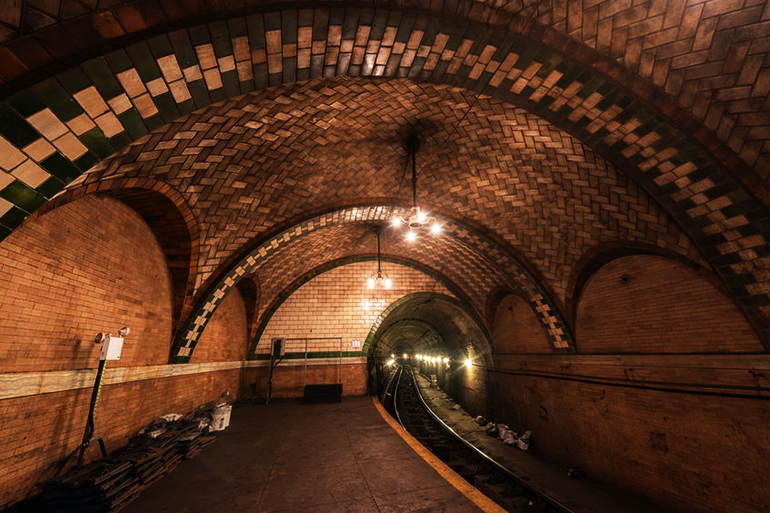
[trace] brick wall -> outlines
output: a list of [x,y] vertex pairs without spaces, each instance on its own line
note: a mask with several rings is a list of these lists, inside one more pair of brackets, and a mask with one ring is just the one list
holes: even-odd
[[[40,484],[54,475],[59,461],[76,449],[82,439],[90,401],[91,388],[24,397],[0,401],[0,416],[3,420],[3,435],[0,439],[0,506],[36,492]],[[200,404],[217,398],[226,390],[237,396],[240,370],[227,371],[134,382],[103,387],[95,420],[95,435],[103,437],[109,453],[120,447],[141,428],[159,416],[169,413],[185,414]],[[89,458],[100,455],[98,445],[89,449]]]
[[[351,340],[364,341],[377,318],[392,302],[410,293],[428,291],[450,294],[444,287],[428,276],[414,269],[400,265],[384,262],[381,269],[393,280],[393,289],[367,289],[366,280],[376,268],[376,261],[341,266],[319,275],[298,289],[279,308],[269,322],[259,341],[257,353],[267,353],[270,341],[273,337],[302,338],[309,337],[308,352],[340,351],[339,339],[323,340],[322,337],[341,337],[343,350],[351,351]],[[303,340],[295,342],[289,341],[288,351],[304,351],[305,344]]]
[[[533,431],[533,450],[566,466],[579,466],[592,476],[634,493],[645,494],[654,502],[669,511],[701,513],[761,511],[770,501],[770,491],[764,479],[770,469],[767,449],[761,441],[770,437],[770,409],[765,405],[767,357],[749,352],[762,350],[737,307],[701,275],[680,263],[654,256],[641,255],[619,258],[603,266],[590,278],[579,299],[576,336],[577,355],[496,353],[494,369],[488,373],[490,412],[493,421],[508,423],[516,432]],[[503,301],[496,315],[495,340],[519,341],[517,334],[504,332],[515,328]]]
[[752,513],[763,510],[770,500],[770,496],[765,477],[768,471],[768,451],[762,442],[768,439],[770,414],[763,402],[747,398],[706,396],[610,386],[528,376],[510,376],[490,374],[490,397],[496,404],[496,421],[508,423],[514,431],[532,430],[532,450],[565,465],[581,467],[591,476],[638,494],[645,494],[664,509],[684,513]]
[[680,353],[685,352],[763,352],[762,347],[745,318],[733,301],[723,294],[695,271],[678,262],[652,255],[635,255],[614,260],[600,268],[588,281],[578,301],[576,329],[577,348],[579,353],[608,352]]
[[248,345],[247,332],[247,320],[245,303],[239,291],[234,287],[217,308],[195,348],[190,363],[204,362],[235,361],[245,360]]
[[494,322],[493,345],[496,354],[517,353],[537,353],[552,352],[545,334],[537,318],[535,313],[524,299],[515,295],[509,295],[502,300],[497,308]]
[[[24,226],[0,244],[0,376],[36,379],[39,383],[63,382],[62,390],[48,394],[22,390],[16,382],[3,390],[4,399],[0,401],[3,435],[0,439],[0,507],[35,492],[41,482],[53,476],[58,462],[73,451],[82,439],[91,393],[92,376],[80,384],[74,370],[97,368],[100,348],[92,340],[97,331],[116,331],[126,324],[131,328],[119,362],[108,362],[105,378],[119,376],[124,369],[156,369],[163,378],[120,382],[103,386],[96,416],[96,435],[104,438],[109,452],[120,447],[145,424],[166,413],[186,413],[199,404],[218,398],[225,391],[239,395],[241,368],[170,377],[171,369],[167,366],[171,341],[171,299],[169,278],[162,252],[145,222],[123,203],[106,197],[88,196],[53,211]],[[201,352],[195,355],[199,362],[243,359],[246,341],[244,304],[235,293],[225,301],[201,339]],[[98,456],[98,447],[92,447],[88,455]],[[238,341],[233,334],[240,330],[242,334]]]
[[116,332],[124,325],[132,330],[123,347],[121,365],[167,364],[171,334],[171,299],[169,278],[163,255],[146,223],[133,211],[120,202],[105,197],[89,196],[54,211],[23,227],[0,244],[0,355],[3,372],[15,372],[93,368],[97,366],[100,347],[92,342],[97,332]]

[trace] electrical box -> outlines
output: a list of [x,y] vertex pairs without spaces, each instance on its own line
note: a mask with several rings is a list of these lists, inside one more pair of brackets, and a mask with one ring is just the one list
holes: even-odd
[[124,338],[120,337],[112,337],[111,335],[107,335],[104,339],[99,360],[119,360],[121,355]]
[[275,357],[281,356],[285,356],[285,338],[272,338],[272,350],[271,355]]

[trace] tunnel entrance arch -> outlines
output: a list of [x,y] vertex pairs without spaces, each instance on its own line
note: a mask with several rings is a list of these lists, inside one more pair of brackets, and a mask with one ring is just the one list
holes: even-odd
[[[413,364],[428,374],[436,374],[440,386],[464,407],[469,412],[485,413],[487,404],[486,387],[486,370],[491,363],[492,346],[490,336],[482,320],[472,308],[456,298],[442,294],[424,292],[407,295],[395,302],[385,309],[374,324],[364,344],[364,352],[367,356],[368,380],[368,391],[373,394],[378,393],[382,381],[387,375],[386,365],[393,355]],[[415,358],[418,354],[436,358],[441,357],[440,361],[426,363]],[[474,361],[471,367],[466,366],[465,362],[469,357]]]

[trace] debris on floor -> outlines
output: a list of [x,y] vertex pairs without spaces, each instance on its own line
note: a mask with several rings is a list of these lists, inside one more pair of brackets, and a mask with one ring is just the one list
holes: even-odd
[[79,468],[74,468],[45,484],[41,497],[42,506],[52,513],[104,513],[117,510],[132,500],[144,489],[172,470],[184,459],[190,459],[217,439],[207,432],[223,430],[229,423],[231,405],[220,405],[211,410],[195,412],[182,419],[180,415],[172,414],[160,417],[129,440],[127,445],[111,453],[108,457],[94,461]]

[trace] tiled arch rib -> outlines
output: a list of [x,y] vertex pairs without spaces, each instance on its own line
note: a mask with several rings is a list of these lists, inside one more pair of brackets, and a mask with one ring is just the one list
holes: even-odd
[[[766,198],[764,186],[745,168],[735,179],[740,161],[668,100],[608,60],[577,48],[564,36],[490,10],[479,16],[490,25],[388,9],[344,8],[325,7],[264,12],[182,29],[134,43],[69,69],[7,99],[0,108],[0,238],[8,235],[17,225],[80,174],[135,139],[181,115],[223,99],[266,86],[324,76],[371,76],[406,77],[470,88],[526,108],[598,149],[649,191],[681,225],[732,290],[765,343],[770,345],[770,305],[765,257],[770,219],[762,203]],[[702,145],[714,143],[710,153]]]
[[[242,277],[251,273],[277,252],[297,239],[327,226],[354,223],[386,223],[394,215],[404,215],[407,209],[378,206],[361,206],[346,208],[320,215],[294,225],[265,241],[245,256],[224,276],[217,283],[211,292],[206,295],[201,307],[183,328],[172,349],[171,363],[187,363],[205,327],[219,304]],[[492,261],[509,263],[506,267],[509,280],[528,300],[539,319],[554,350],[561,352],[570,352],[574,346],[569,333],[559,311],[535,280],[496,243],[473,229],[455,220],[439,216],[445,235],[477,249]]]

